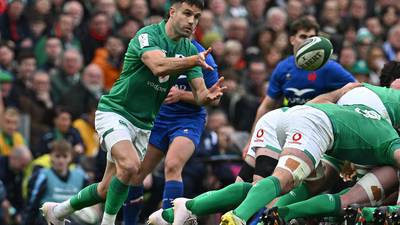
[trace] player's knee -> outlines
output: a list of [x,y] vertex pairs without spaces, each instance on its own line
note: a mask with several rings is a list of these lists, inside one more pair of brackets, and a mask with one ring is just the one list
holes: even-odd
[[381,205],[385,196],[384,189],[383,185],[381,183],[377,177],[372,173],[368,173],[359,180],[357,184],[361,186],[364,190],[368,197],[369,203],[372,206],[376,206]]
[[183,166],[182,163],[177,160],[169,160],[165,162],[165,168],[164,170],[166,175],[173,175],[177,176],[181,174]]
[[285,193],[289,191],[294,187],[295,187],[299,184],[306,178],[310,175],[311,169],[305,161],[299,157],[292,155],[284,155],[279,158],[277,168],[279,169],[274,171],[274,175],[280,180],[282,192]]
[[139,173],[140,166],[139,163],[130,162],[129,160],[125,160],[123,161],[118,163],[117,166],[117,177],[118,177],[123,180],[130,180],[131,178]]

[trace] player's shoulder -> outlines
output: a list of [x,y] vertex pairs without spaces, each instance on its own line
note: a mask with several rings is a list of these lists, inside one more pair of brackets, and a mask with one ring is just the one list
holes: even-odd
[[330,58],[327,62],[321,69],[329,70],[342,68],[342,66],[336,61],[331,59]]
[[153,24],[145,26],[138,30],[137,34],[148,33],[156,33],[160,34],[161,32],[160,25],[158,23],[154,23],[156,24]]
[[295,56],[291,55],[284,59],[279,62],[278,63],[274,70],[274,72],[275,76],[280,75],[278,74],[285,75],[290,71],[294,70],[293,69],[293,68],[297,68],[295,64],[294,57]]
[[295,59],[293,55],[290,55],[288,56],[279,62],[278,65],[284,65],[293,64],[294,66],[295,62]]

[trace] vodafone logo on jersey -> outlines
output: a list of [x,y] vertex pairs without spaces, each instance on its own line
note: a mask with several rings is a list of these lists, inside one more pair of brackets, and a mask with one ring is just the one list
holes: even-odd
[[299,145],[303,143],[299,142],[302,138],[302,134],[300,133],[294,133],[292,136],[291,141],[288,142],[294,144],[299,144]]
[[258,129],[256,133],[256,140],[255,138],[254,142],[263,142],[262,136],[263,138],[265,131],[262,129]]

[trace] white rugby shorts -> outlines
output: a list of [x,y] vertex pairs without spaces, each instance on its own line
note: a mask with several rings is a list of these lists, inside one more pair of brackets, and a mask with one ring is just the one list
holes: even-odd
[[99,135],[100,139],[100,143],[103,149],[103,150],[107,151],[107,161],[114,162],[111,154],[111,150],[114,145],[119,142],[125,140],[131,141],[134,147],[135,147],[140,159],[143,160],[144,156],[146,152],[150,134],[151,131],[138,128],[122,116],[114,112],[110,112],[96,111],[95,116],[95,128]]

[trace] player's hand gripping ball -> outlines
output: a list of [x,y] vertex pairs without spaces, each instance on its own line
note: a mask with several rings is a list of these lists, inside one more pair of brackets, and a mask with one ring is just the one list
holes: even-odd
[[330,57],[333,51],[333,47],[330,41],[326,38],[318,36],[316,36],[307,39],[303,42],[295,53],[295,61],[297,66],[305,70],[313,71],[318,69],[326,63]]

